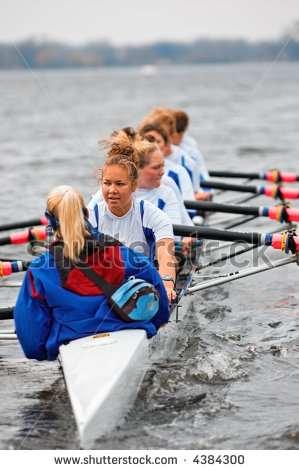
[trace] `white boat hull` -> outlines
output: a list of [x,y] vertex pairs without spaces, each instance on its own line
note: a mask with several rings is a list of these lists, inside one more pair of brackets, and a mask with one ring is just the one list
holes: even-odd
[[[110,432],[122,423],[128,412],[132,407],[137,395],[139,386],[150,363],[150,357],[155,350],[163,353],[165,346],[169,351],[171,347],[166,339],[170,330],[175,326],[175,312],[173,312],[171,322],[161,328],[152,340],[147,339],[145,331],[131,329],[81,338],[60,347],[60,358],[68,391],[79,433],[81,447],[90,448],[96,439]],[[180,317],[186,312],[190,301],[188,297],[182,297],[181,302]]]
[[67,387],[78,428],[81,446],[86,449],[91,446],[95,439],[110,432],[121,423],[135,400],[139,385],[143,378],[148,362],[148,341],[144,330],[122,330],[122,331],[101,335],[91,336],[80,339],[60,347],[60,357]]

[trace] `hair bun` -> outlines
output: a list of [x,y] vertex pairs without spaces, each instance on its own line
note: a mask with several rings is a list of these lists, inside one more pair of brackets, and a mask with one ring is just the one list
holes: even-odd
[[126,157],[127,158],[133,158],[135,150],[133,146],[134,145],[126,145],[123,143],[111,142],[108,152],[108,157],[114,155],[121,155]]
[[110,138],[103,142],[107,150],[106,157],[108,159],[117,156],[122,157],[133,163],[138,166],[139,157],[136,148],[136,139],[137,135],[135,131],[132,127],[126,127],[118,131],[114,131],[111,135]]
[[135,139],[137,134],[134,128],[130,126],[122,128],[122,131],[126,133],[126,135],[134,140]]

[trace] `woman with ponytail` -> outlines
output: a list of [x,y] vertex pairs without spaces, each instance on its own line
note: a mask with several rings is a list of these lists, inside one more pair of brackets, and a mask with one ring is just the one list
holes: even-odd
[[[162,152],[156,143],[144,139],[131,128],[126,128],[121,131],[125,131],[131,139],[139,158],[136,162],[138,169],[138,175],[137,188],[134,194],[135,198],[147,201],[167,214],[172,224],[180,224],[193,226],[193,223],[185,207],[180,193],[172,179],[164,174],[164,160]],[[93,209],[96,204],[103,199],[101,191],[98,191],[93,197],[89,205]],[[183,252],[188,253],[192,239],[187,236],[183,241],[182,248]],[[180,243],[182,238],[176,236],[176,240]],[[116,136],[117,132],[112,135]]]
[[98,232],[109,234],[136,251],[144,253],[152,261],[157,261],[159,272],[163,279],[170,303],[176,296],[174,289],[175,279],[174,239],[171,220],[162,210],[145,200],[136,200],[135,193],[138,183],[138,171],[140,158],[148,149],[151,144],[136,137],[133,130],[127,128],[118,132],[114,132],[109,140],[104,142],[107,150],[106,159],[100,173],[100,184],[103,198],[93,198],[88,206],[90,211],[90,222]]
[[[144,329],[149,337],[155,335],[159,327],[168,321],[169,315],[168,299],[161,279],[157,271],[145,256],[134,252],[116,240],[104,235],[95,233],[88,220],[88,213],[81,194],[70,186],[59,186],[52,190],[48,196],[46,214],[54,235],[54,241],[46,252],[32,262],[26,274],[19,294],[14,312],[16,331],[25,355],[29,358],[40,360],[53,360],[57,357],[60,345],[79,338],[101,332],[108,332],[134,328]],[[135,322],[121,316],[121,308],[116,309],[116,303],[111,301],[113,298],[112,293],[122,288],[131,276],[145,282],[150,292],[155,294],[156,310],[150,319],[142,313]],[[107,290],[107,286],[111,287],[111,297]]]

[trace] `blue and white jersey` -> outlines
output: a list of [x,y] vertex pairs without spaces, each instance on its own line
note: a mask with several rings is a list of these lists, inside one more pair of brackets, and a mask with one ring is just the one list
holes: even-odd
[[179,190],[184,200],[193,200],[195,199],[193,187],[192,182],[188,173],[186,169],[182,166],[174,162],[167,157],[164,158],[165,172],[166,175],[173,179]]
[[[165,186],[169,187],[172,190],[176,197],[176,199],[179,205],[179,212],[177,216],[176,221],[175,223],[179,223],[185,225],[194,225],[190,216],[186,208],[185,209],[184,201],[182,195],[173,179],[170,177],[164,174],[162,178],[161,183]],[[180,222],[177,221],[180,220]]]
[[190,155],[183,149],[179,146],[175,145],[171,145],[171,154],[167,158],[171,161],[184,167],[187,171],[191,180],[193,187],[195,193],[199,191],[199,172],[197,166],[196,161],[192,159]]
[[96,194],[92,199],[88,205],[89,213],[89,220],[92,226],[98,230],[98,232],[110,235],[118,240],[125,245],[134,250],[144,254],[151,259],[154,258],[156,242],[165,238],[174,240],[172,224],[169,218],[163,211],[156,207],[148,201],[138,200],[134,197],[130,210],[123,216],[119,217],[113,214],[109,209],[106,202],[98,194],[99,201],[96,203]]
[[101,185],[100,188],[96,193],[92,195],[92,197],[87,206],[88,210],[90,215],[94,209],[95,205],[103,201],[104,200],[101,188]]
[[[148,201],[166,213],[173,224],[184,224],[183,220],[181,216],[181,210],[180,203],[177,198],[176,195],[171,187],[164,184],[162,184],[157,188],[148,189],[146,188],[138,188],[135,193],[136,199],[142,199]],[[170,179],[175,187],[176,186],[174,182]]]
[[184,135],[184,136],[181,142],[180,147],[187,152],[190,157],[196,162],[196,166],[197,166],[200,178],[204,179],[208,179],[209,175],[205,161],[203,156],[199,149],[195,139],[188,135]]

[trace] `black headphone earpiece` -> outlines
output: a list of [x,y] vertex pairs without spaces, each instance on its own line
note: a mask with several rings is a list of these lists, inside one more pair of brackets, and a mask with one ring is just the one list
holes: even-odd
[[50,211],[46,209],[45,214],[49,222],[49,226],[50,224],[52,228],[55,232],[59,227],[59,221],[55,215]]
[[85,207],[84,206],[82,210],[83,212],[84,218],[87,218],[88,220],[89,216],[89,210]]

